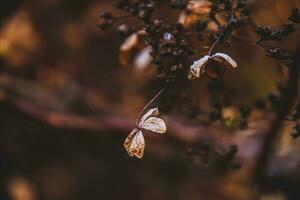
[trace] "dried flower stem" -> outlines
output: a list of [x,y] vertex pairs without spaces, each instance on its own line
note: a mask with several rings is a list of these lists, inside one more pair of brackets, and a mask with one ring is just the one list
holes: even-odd
[[[213,55],[212,54],[212,52],[213,50],[220,41],[224,36],[224,35],[228,29],[229,28],[228,24],[224,29],[220,35],[212,45],[208,53],[209,56]],[[231,8],[229,14],[229,22],[233,20],[234,18],[234,12],[233,8],[234,0],[231,0]],[[215,18],[214,16],[215,21],[218,21]]]
[[224,29],[221,34],[217,39],[212,45],[208,53],[209,56],[213,55],[212,54],[212,52],[215,47],[223,37],[226,31],[227,27],[225,28]]
[[150,105],[162,94],[169,85],[168,83],[167,85],[157,92],[155,96],[147,103],[139,113],[136,120],[136,126],[138,126],[138,123],[142,114],[144,113],[147,108],[149,108]]

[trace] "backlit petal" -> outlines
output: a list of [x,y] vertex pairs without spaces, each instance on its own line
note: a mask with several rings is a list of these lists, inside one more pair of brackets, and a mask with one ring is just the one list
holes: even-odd
[[145,142],[144,137],[142,131],[141,131],[137,129],[133,129],[132,131],[125,140],[124,145],[125,148],[129,156],[134,157],[134,156],[141,159],[143,157],[145,146]]
[[210,58],[211,57],[207,55],[202,58],[194,62],[191,66],[189,71],[188,78],[192,80],[199,78],[201,74],[203,74],[205,71],[203,67],[204,67],[206,63]]
[[229,56],[227,54],[221,53],[217,53],[212,56],[213,57],[217,57],[223,60],[227,66],[229,66],[233,68],[236,68],[237,67],[237,63]]
[[157,107],[155,108],[149,109],[142,117],[139,123],[139,127],[141,127],[144,123],[146,119],[152,116],[157,116],[159,115],[159,111]]
[[161,133],[161,134],[166,132],[166,127],[165,123],[162,119],[155,117],[149,117],[144,123],[141,127],[143,129],[144,129],[157,133]]

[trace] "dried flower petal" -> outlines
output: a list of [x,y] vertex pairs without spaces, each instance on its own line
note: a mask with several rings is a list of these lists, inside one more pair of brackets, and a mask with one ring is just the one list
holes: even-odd
[[197,0],[199,1],[192,0],[191,2],[190,0],[187,6],[187,10],[192,13],[194,14],[203,15],[209,14],[209,11],[210,13],[212,7],[212,3],[210,1],[204,0]]
[[139,127],[143,127],[142,126],[147,119],[152,116],[157,116],[159,115],[159,111],[157,107],[155,108],[149,109],[142,117],[139,123]]
[[163,120],[159,118],[155,117],[149,117],[144,123],[141,127],[143,129],[144,129],[157,133],[161,133],[161,134],[166,132],[166,126]]
[[141,130],[135,129],[132,130],[132,131],[125,140],[124,145],[125,148],[130,157],[136,156],[138,158],[142,158],[144,153],[145,143],[144,137]]
[[185,28],[189,28],[191,27],[197,22],[201,19],[207,18],[207,16],[211,10],[212,4],[210,1],[205,0],[201,0],[199,1],[189,1],[187,6],[186,10],[181,13],[179,17],[178,22],[182,24]]
[[191,65],[190,70],[188,76],[189,79],[193,80],[199,78],[201,74],[203,74],[205,71],[203,69],[204,66],[210,58],[211,57],[207,55],[200,59],[196,61]]
[[120,50],[123,51],[128,51],[135,47],[137,45],[138,41],[138,35],[139,34],[135,33],[131,35],[124,41],[125,42],[121,45]]
[[237,68],[237,63],[229,56],[227,54],[221,53],[217,53],[212,56],[207,55],[197,61],[194,62],[191,66],[189,71],[188,78],[192,80],[199,78],[204,72],[212,78],[216,78],[218,77],[225,72],[227,66],[228,67]]
[[159,111],[158,108],[152,108],[147,111],[142,117],[138,125],[138,128],[133,129],[132,131],[125,140],[124,145],[125,148],[130,156],[135,156],[138,158],[142,158],[143,156],[145,146],[145,142],[143,134],[141,130],[142,129],[148,130],[157,133],[165,133],[166,131],[166,126],[163,120],[159,118],[155,117],[155,116],[159,115]]
[[146,69],[147,66],[149,66],[152,60],[151,51],[152,53],[152,48],[153,47],[149,46],[145,48],[136,56],[134,63],[134,67],[139,70],[143,70]]
[[232,67],[232,68],[236,68],[237,67],[237,63],[229,56],[227,54],[221,53],[217,53],[212,56],[213,57],[217,57],[223,60],[226,65]]
[[120,49],[119,59],[122,66],[128,66],[132,61],[134,57],[134,50],[139,50],[144,48],[145,46],[143,39],[146,33],[145,31],[139,31],[135,33],[134,33],[127,38],[121,46]]

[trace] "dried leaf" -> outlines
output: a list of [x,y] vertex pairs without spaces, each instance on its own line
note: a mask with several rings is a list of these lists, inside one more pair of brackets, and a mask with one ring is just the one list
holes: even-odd
[[157,133],[161,133],[161,134],[166,132],[166,126],[163,120],[159,118],[155,117],[149,117],[144,123],[141,127],[143,129],[144,129]]
[[124,146],[126,150],[129,155],[129,156],[134,157],[134,156],[138,158],[142,158],[144,153],[145,146],[145,142],[143,134],[141,130],[134,128],[132,131],[125,140],[124,145]]

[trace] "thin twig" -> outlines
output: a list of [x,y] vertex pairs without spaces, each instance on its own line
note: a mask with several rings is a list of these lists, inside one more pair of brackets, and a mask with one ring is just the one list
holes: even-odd
[[[219,37],[216,40],[212,45],[208,53],[209,56],[211,56],[213,50],[220,41],[224,36],[224,34],[225,34],[229,27],[228,24],[223,30]],[[234,2],[235,1],[231,0],[231,8],[229,14],[229,22],[230,22],[234,19],[234,15],[233,4]]]
[[162,94],[169,85],[168,83],[166,86],[161,89],[161,90],[157,92],[155,96],[147,103],[139,113],[136,120],[136,126],[138,126],[138,122],[139,122],[141,116],[150,105]]

